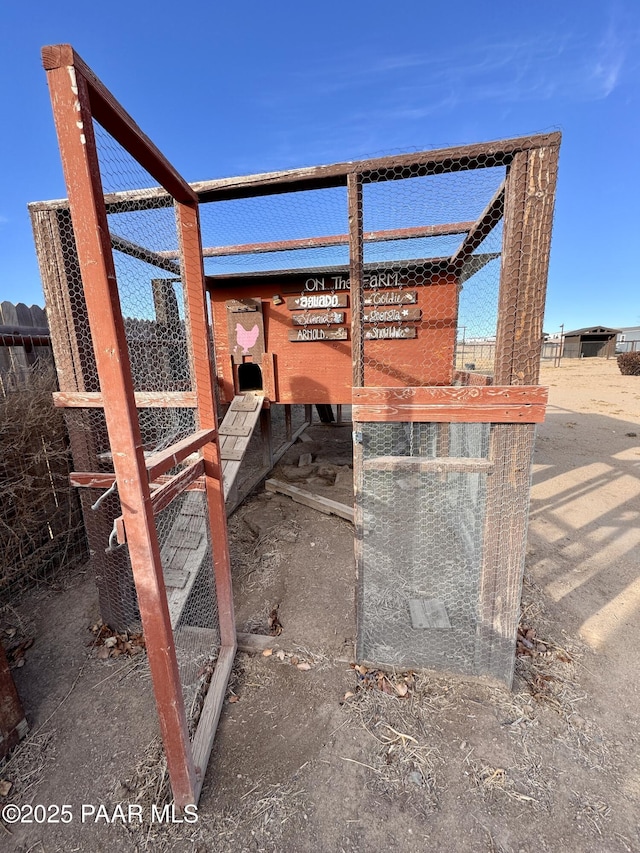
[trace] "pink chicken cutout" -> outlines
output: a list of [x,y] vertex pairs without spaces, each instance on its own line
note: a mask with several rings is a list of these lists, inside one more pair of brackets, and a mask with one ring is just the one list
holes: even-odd
[[259,328],[256,323],[251,329],[245,329],[241,324],[237,323],[236,326],[236,330],[237,344],[242,347],[242,354],[248,354],[251,348],[254,346],[259,335]]

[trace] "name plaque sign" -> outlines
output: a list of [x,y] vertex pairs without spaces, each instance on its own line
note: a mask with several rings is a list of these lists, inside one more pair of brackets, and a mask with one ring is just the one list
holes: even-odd
[[417,321],[421,319],[421,310],[416,307],[391,307],[379,308],[364,308],[364,319],[365,323],[389,323],[387,322],[399,323],[407,321]]
[[415,304],[417,301],[417,291],[413,290],[395,290],[391,291],[374,291],[370,293],[366,293],[364,297],[364,306],[394,305]]
[[417,330],[415,326],[383,326],[365,329],[365,340],[388,340],[392,339],[396,340],[409,339],[417,338]]
[[295,297],[286,297],[287,308],[292,311],[299,310],[328,309],[348,306],[348,295],[345,293],[329,293],[305,293]]
[[323,312],[306,312],[292,315],[292,321],[294,326],[319,325],[332,325],[343,324],[345,317],[345,313],[336,311],[327,311]]
[[310,328],[305,328],[307,327],[288,331],[288,338],[290,342],[311,342],[334,341],[343,341],[348,339],[348,331],[346,327],[332,328],[324,328],[320,327]]

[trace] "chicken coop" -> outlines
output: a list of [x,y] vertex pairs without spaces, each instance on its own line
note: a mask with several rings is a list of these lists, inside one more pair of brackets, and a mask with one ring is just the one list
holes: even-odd
[[[116,627],[142,623],[174,794],[179,805],[197,801],[236,648],[226,517],[307,426],[313,406],[350,406],[353,430],[356,658],[379,666],[418,667],[512,682],[523,567],[535,425],[544,419],[547,390],[538,386],[542,325],[560,135],[550,134],[190,184],[181,177],[69,45],[43,49],[69,199],[30,204],[60,387],[55,404],[64,407],[104,621]],[[468,357],[471,343],[484,346],[482,359]]]

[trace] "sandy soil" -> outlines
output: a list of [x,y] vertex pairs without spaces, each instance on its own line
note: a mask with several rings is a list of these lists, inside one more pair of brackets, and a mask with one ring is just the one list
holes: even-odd
[[[640,633],[640,378],[620,376],[615,362],[590,359],[542,369],[542,383],[550,386],[550,406],[536,446],[522,624],[535,653],[518,658],[513,692],[480,683],[426,675],[357,673],[349,664],[354,633],[352,532],[348,523],[259,490],[231,519],[238,629],[263,632],[274,606],[284,627],[271,656],[239,654],[200,802],[197,824],[153,824],[149,819],[151,803],[165,803],[168,792],[158,744],[154,704],[144,659],[105,661],[97,659],[87,627],[98,617],[92,577],[80,574],[66,580],[61,589],[35,591],[0,614],[0,623],[36,640],[15,676],[33,731],[0,772],[14,787],[0,802],[73,804],[72,824],[0,826],[1,850],[40,851],[378,851],[400,846],[413,850],[530,852],[557,851],[640,851],[640,769],[637,656]],[[275,475],[289,477],[301,451],[316,456],[305,487],[347,501],[349,428],[313,426],[310,443],[296,445]],[[83,804],[141,803],[144,823],[80,823],[78,807]]]

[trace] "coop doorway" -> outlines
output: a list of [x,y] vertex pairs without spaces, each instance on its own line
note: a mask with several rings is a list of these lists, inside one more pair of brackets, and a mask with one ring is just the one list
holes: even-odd
[[238,389],[239,393],[263,390],[263,381],[261,367],[257,364],[249,362],[238,365]]

